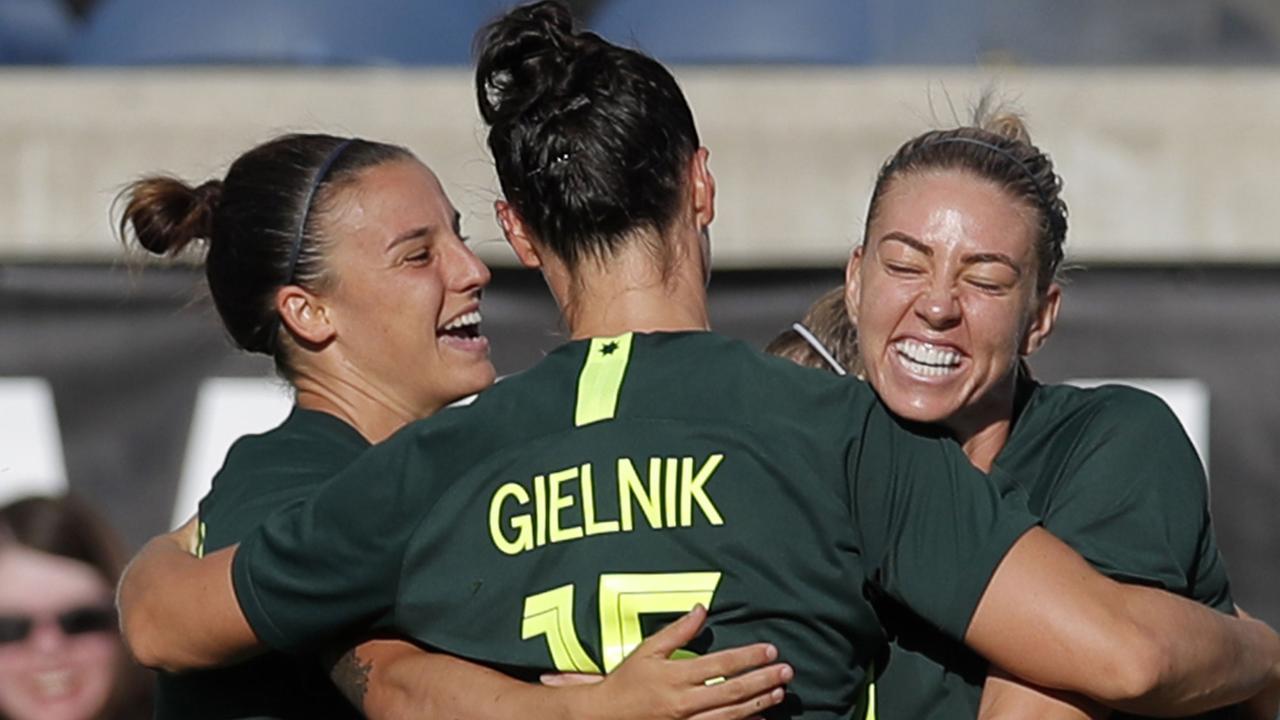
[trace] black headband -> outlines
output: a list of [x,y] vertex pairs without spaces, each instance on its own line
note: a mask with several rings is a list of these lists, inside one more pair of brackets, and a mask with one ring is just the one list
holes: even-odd
[[350,138],[340,143],[333,149],[320,166],[313,179],[305,197],[302,215],[294,237],[290,252],[284,284],[288,285],[293,284],[306,226],[314,197],[319,187],[338,158],[356,139]]

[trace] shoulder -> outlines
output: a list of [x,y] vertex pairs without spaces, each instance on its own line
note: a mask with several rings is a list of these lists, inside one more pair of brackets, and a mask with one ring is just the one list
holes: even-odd
[[215,549],[238,539],[278,508],[309,496],[321,485],[356,459],[370,446],[357,431],[335,416],[296,408],[282,424],[264,433],[243,436],[235,441],[229,450],[223,466],[213,478],[211,491],[199,503],[199,517],[209,527],[206,545],[207,549]]
[[1168,493],[1172,497],[1190,496],[1199,498],[1206,493],[1203,465],[1180,421],[1165,401],[1152,393],[1129,386],[1112,384],[1089,388],[1055,385],[1042,388],[1047,402],[1042,405],[1042,413],[1056,413],[1073,448],[1066,464],[1066,473],[1074,484],[1090,482],[1112,488],[1112,492],[1146,486],[1153,492]]
[[1035,412],[1040,415],[1052,415],[1065,419],[1079,419],[1087,428],[1140,437],[1153,437],[1168,436],[1172,439],[1185,440],[1185,433],[1178,418],[1164,400],[1152,393],[1131,386],[1116,384],[1107,384],[1095,387],[1083,388],[1067,385],[1046,385],[1039,388]]

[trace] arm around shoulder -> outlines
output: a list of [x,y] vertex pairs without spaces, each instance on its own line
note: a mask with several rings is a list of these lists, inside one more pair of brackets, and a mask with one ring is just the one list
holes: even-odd
[[1015,544],[998,567],[972,618],[964,640],[995,664],[1034,684],[1085,694],[1117,709],[1148,715],[1189,714],[1239,702],[1280,681],[1280,637],[1263,623],[1235,618],[1157,589],[1120,584],[1097,573],[1077,554],[1043,529],[1032,529]]
[[231,563],[236,548],[228,548],[200,559],[188,553],[181,532],[158,536],[147,543],[129,565],[121,579],[117,599],[123,636],[132,654],[144,666],[176,672],[229,664],[256,654],[261,646],[239,607],[231,582]]

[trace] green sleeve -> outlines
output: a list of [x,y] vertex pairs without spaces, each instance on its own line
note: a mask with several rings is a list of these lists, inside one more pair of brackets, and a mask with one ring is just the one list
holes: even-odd
[[1149,585],[1190,596],[1224,610],[1232,609],[1225,568],[1219,555],[1208,509],[1208,490],[1202,463],[1173,412],[1158,397],[1130,388],[1106,388],[1107,394],[1070,456],[1069,464],[1049,494],[1042,517],[1045,527],[1081,553],[1099,571],[1118,580]]
[[273,649],[289,652],[313,651],[340,640],[352,632],[386,626],[394,613],[402,562],[408,542],[425,512],[427,480],[420,471],[416,439],[411,432],[403,431],[384,444],[371,449],[320,488],[310,499],[281,508],[243,541],[234,557],[232,573],[235,592],[241,608],[258,637]]
[[925,428],[905,425],[877,404],[871,411],[860,439],[854,443],[849,459],[853,520],[862,534],[866,579],[956,640],[962,641],[976,607],[994,572],[1010,548],[1037,520],[1025,509],[1025,501],[1012,496],[1003,499],[987,477],[971,465],[959,446],[949,439],[921,435]]

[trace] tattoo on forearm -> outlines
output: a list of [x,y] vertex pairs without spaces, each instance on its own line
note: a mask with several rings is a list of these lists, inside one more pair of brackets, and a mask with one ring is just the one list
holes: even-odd
[[357,648],[352,648],[342,655],[334,664],[331,670],[330,675],[332,681],[349,701],[359,710],[364,711],[364,700],[367,693],[370,672],[372,668],[372,661],[363,662],[357,653]]

